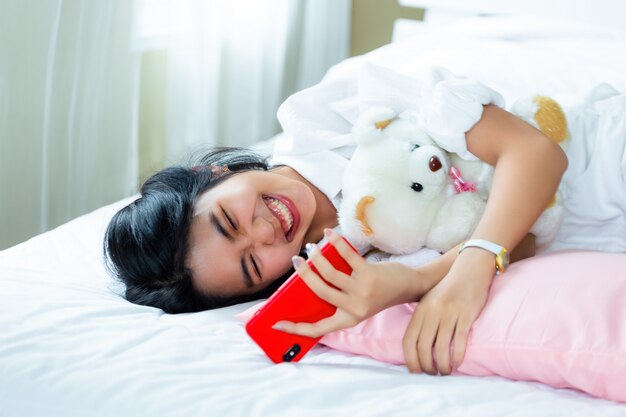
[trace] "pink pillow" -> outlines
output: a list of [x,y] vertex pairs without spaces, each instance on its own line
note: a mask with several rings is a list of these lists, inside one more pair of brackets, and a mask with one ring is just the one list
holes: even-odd
[[[505,274],[494,278],[488,302],[472,328],[464,360],[457,373],[478,376],[497,375],[516,380],[537,381],[559,388],[574,388],[602,398],[626,402],[626,386],[624,379],[626,372],[626,255],[595,252],[561,252],[536,257],[512,264]],[[341,351],[364,355],[395,364],[403,364],[402,339],[416,303],[392,307],[350,329],[341,330],[325,336],[320,343]]]

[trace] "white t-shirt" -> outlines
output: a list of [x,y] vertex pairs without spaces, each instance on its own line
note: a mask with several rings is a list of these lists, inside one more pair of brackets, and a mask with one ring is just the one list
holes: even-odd
[[[279,107],[278,116],[284,132],[276,141],[271,163],[290,165],[328,196],[335,204],[339,203],[343,172],[356,146],[350,134],[351,127],[360,112],[369,106],[382,105],[393,108],[397,113],[408,111],[416,112],[420,123],[441,148],[467,159],[475,158],[467,149],[465,135],[481,118],[484,105],[491,103],[501,107],[506,107],[501,95],[483,83],[455,75],[441,68],[434,68],[413,77],[397,73],[389,69],[366,63],[360,68],[356,77],[352,74],[324,81],[317,85],[292,95]],[[605,83],[594,89],[579,107],[566,109],[571,138],[567,150],[570,166],[563,179],[562,186],[566,215],[558,236],[548,250],[585,249],[618,252],[626,252],[626,97]]]

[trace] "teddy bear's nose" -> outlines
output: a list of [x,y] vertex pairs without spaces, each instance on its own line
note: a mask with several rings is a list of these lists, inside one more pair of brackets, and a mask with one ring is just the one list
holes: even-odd
[[429,161],[429,169],[433,172],[435,172],[441,169],[442,168],[442,164],[440,160],[436,156],[432,156]]

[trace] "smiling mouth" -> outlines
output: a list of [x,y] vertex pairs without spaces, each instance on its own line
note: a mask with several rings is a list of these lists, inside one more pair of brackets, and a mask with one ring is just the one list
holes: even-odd
[[278,219],[282,230],[287,240],[290,241],[297,224],[297,216],[295,216],[293,211],[289,207],[293,203],[283,200],[285,199],[264,195],[263,199],[266,205],[274,216]]

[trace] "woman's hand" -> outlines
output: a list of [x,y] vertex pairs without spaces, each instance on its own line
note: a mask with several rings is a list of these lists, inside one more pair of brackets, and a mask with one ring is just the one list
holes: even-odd
[[308,286],[321,298],[337,307],[335,314],[316,323],[294,323],[285,321],[277,322],[274,328],[290,333],[311,337],[318,337],[339,329],[351,327],[379,312],[393,305],[414,301],[432,287],[419,271],[399,263],[389,262],[369,263],[351,249],[341,236],[330,229],[326,229],[325,234],[329,241],[353,270],[352,274],[348,275],[336,270],[322,254],[317,246],[313,245],[309,255],[311,261],[323,279],[310,268],[303,258],[294,257],[294,264],[296,271]]
[[[421,299],[410,321],[403,339],[403,350],[408,369],[412,372],[422,372],[447,375],[462,362],[470,329],[486,303],[492,279],[495,273],[494,255],[479,248],[467,248],[458,257],[447,275]],[[436,361],[432,354],[434,349]],[[451,347],[453,352],[451,361]]]

